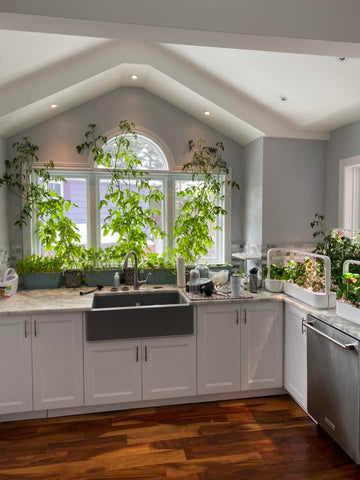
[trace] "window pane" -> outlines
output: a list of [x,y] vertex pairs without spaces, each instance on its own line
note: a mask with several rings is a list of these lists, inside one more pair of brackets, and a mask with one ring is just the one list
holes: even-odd
[[65,198],[65,199],[70,201],[77,205],[77,207],[70,207],[69,211],[64,214],[75,223],[79,230],[81,237],[81,245],[87,246],[88,242],[87,229],[87,183],[85,178],[64,177],[66,178],[66,183],[61,183],[53,182],[49,184],[49,188]]
[[[223,227],[223,217],[221,216],[217,218],[216,222],[209,225],[209,230],[210,236],[214,242],[212,247],[208,251],[207,255],[201,259],[211,263],[219,263],[223,262],[222,253],[222,248],[224,231],[214,230],[214,226],[219,226]],[[181,209],[187,198],[176,195],[180,192],[186,190],[186,189],[199,183],[199,181],[193,181],[188,179],[186,180],[175,180],[175,214],[177,218]]]
[[[165,155],[158,145],[149,138],[138,134],[136,139],[129,135],[130,147],[133,151],[138,159],[142,162],[141,169],[146,170],[168,170],[168,164]],[[110,153],[112,157],[115,157],[117,150],[116,141],[117,137],[112,137],[104,147],[104,153]],[[121,163],[118,167],[122,168]],[[102,168],[101,164],[99,167]]]
[[[114,235],[110,233],[105,236],[102,227],[104,225],[107,214],[108,208],[113,208],[113,204],[109,202],[108,207],[102,207],[100,211],[100,223],[101,231],[100,235],[102,247],[106,247],[111,245],[115,245],[118,241],[119,236],[116,234]],[[159,238],[154,237],[149,228],[147,228],[147,241],[148,247],[151,252],[162,253],[164,250],[164,240]],[[153,216],[153,218],[159,227],[163,230],[164,219],[163,208],[164,210],[163,201],[158,204],[154,203],[150,203],[150,208],[154,208],[160,211],[160,215]],[[100,200],[103,200],[110,184],[110,179],[100,179],[99,186],[99,192]],[[155,186],[162,192],[164,192],[163,180],[152,180],[150,183]],[[136,185],[133,181],[129,183],[133,189],[136,189]],[[123,186],[124,190],[128,186],[128,182],[124,181]],[[140,205],[143,207],[149,207],[144,202]]]

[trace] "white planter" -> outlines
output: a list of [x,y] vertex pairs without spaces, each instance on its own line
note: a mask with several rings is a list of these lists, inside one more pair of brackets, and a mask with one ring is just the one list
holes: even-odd
[[350,304],[340,300],[336,300],[336,314],[340,317],[355,323],[360,324],[360,309]]
[[281,280],[274,279],[270,279],[266,278],[265,281],[265,288],[269,291],[275,293],[279,293],[283,291],[283,283],[285,283]]
[[317,293],[305,290],[297,285],[286,282],[284,282],[284,293],[305,303],[316,308],[321,309],[335,308],[336,300],[336,295],[333,291],[329,293],[331,294]]

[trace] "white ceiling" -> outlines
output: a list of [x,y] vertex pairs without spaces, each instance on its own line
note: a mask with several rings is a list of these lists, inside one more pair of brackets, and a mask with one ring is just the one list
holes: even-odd
[[[328,131],[360,118],[360,59],[351,59],[341,63],[333,56],[309,55],[186,45],[170,45],[54,34],[0,30],[0,135],[10,136],[28,127],[122,85],[135,85],[130,79],[131,73],[136,72],[139,76],[136,86],[145,88],[243,144],[261,136],[326,139]],[[55,111],[49,109],[51,102],[61,106]],[[289,101],[282,103],[279,99],[280,95],[286,95]],[[212,111],[210,118],[203,115],[205,110]]]
[[107,39],[100,39],[84,37],[48,34],[2,30],[0,30],[0,87],[9,82],[15,81],[25,76],[33,73],[86,51],[99,45],[106,43]]
[[[167,45],[168,48],[216,78],[225,82],[239,92],[248,96],[255,102],[265,106],[301,127],[323,130],[331,130],[360,117],[360,58],[354,58],[341,62],[337,57],[327,56],[282,53],[180,45]],[[289,98],[287,102],[280,101],[281,94]]]

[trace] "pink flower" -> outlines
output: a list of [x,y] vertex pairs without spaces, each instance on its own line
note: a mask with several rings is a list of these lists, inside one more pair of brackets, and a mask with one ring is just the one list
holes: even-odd
[[337,232],[340,237],[343,237],[344,235],[342,231],[341,230],[337,230],[339,231]]
[[357,279],[353,277],[351,277],[350,280],[352,283],[356,283],[357,281]]

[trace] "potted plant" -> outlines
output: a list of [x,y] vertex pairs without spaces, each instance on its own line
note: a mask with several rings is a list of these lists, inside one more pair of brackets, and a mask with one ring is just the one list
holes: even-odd
[[[158,253],[148,254],[142,263],[142,268],[144,269],[145,277],[148,277],[147,284],[176,284],[176,258],[175,253],[168,249],[162,254],[156,254]],[[148,276],[149,272],[152,275]]]
[[[343,269],[343,283],[340,292],[341,298],[336,301],[336,314],[341,317],[350,321],[360,324],[360,266],[360,261],[356,260],[348,260],[344,262]],[[356,270],[358,273],[348,271],[351,269]]]
[[85,279],[88,286],[95,286],[99,284],[106,286],[113,286],[114,276],[116,272],[122,273],[123,258],[116,258],[112,247],[102,248],[95,249],[93,246],[88,249],[84,250],[83,270]]
[[58,288],[61,284],[63,265],[63,260],[59,257],[48,257],[33,255],[31,255],[23,259],[18,260],[16,269],[18,274],[22,276],[23,282],[24,289],[39,289]]
[[[140,262],[150,251],[148,240],[149,233],[155,238],[164,238],[165,234],[157,223],[157,219],[160,215],[160,211],[156,207],[164,198],[162,192],[149,180],[147,172],[141,170],[141,162],[137,157],[131,147],[131,140],[136,140],[135,126],[133,122],[121,121],[119,125],[119,133],[114,144],[116,149],[111,155],[103,150],[107,140],[106,136],[96,135],[96,124],[89,124],[88,129],[85,134],[85,142],[77,147],[78,153],[91,149],[95,163],[104,168],[111,178],[105,198],[99,202],[99,209],[106,208],[106,215],[102,228],[105,235],[110,233],[117,236],[117,240],[113,248],[113,252],[117,257],[124,258],[129,251],[135,251]],[[124,271],[126,283],[132,283],[133,269],[131,269],[129,277],[129,271]]]
[[175,250],[180,256],[184,257],[187,264],[196,264],[200,257],[205,256],[214,243],[210,229],[221,230],[221,226],[214,226],[218,216],[228,214],[223,206],[225,185],[234,188],[239,188],[239,184],[226,178],[230,171],[222,156],[224,149],[222,142],[218,142],[215,146],[207,146],[202,139],[195,141],[191,139],[188,143],[188,150],[192,155],[191,161],[184,165],[183,171],[191,173],[191,184],[182,191],[177,192],[177,196],[181,199],[182,205],[174,226],[174,237],[176,241],[176,246]]
[[265,284],[265,288],[269,291],[276,293],[282,292],[283,286],[284,281],[288,281],[290,277],[289,274],[288,269],[284,266],[279,265],[271,264],[269,269],[267,265],[264,268]]

